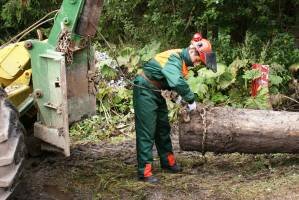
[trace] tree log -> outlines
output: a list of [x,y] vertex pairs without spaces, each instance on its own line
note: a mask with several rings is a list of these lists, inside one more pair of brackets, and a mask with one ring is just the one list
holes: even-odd
[[[187,151],[200,151],[222,153],[230,153],[234,152],[247,153],[299,153],[299,112],[286,112],[262,110],[236,109],[232,108],[216,107],[206,108],[206,112],[205,117],[202,116],[204,107],[198,104],[197,110],[189,113],[190,121],[185,121],[183,115],[180,116],[179,139],[181,149]],[[203,122],[203,118],[206,118],[206,127]],[[204,134],[205,126],[206,128],[206,133]]]

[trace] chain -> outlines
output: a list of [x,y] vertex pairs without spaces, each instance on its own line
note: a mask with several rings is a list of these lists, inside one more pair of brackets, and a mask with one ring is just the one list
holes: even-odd
[[202,119],[203,128],[202,141],[202,154],[204,157],[205,159],[206,148],[205,148],[207,136],[207,116],[206,118],[207,112],[206,107],[203,107],[201,108],[202,112],[201,111],[200,115]]
[[88,74],[87,76],[89,84],[88,83],[88,88],[89,94],[91,94],[95,96],[98,92],[98,88],[97,85],[99,84],[100,80],[100,73],[99,68],[95,69],[95,71],[94,72],[92,68],[91,70],[92,61],[91,60],[91,39],[89,36],[87,39],[87,66]]
[[64,31],[60,34],[58,44],[56,49],[58,52],[62,52],[65,53],[66,61],[67,64],[72,64],[73,62],[73,51],[71,49],[71,33],[67,31]]

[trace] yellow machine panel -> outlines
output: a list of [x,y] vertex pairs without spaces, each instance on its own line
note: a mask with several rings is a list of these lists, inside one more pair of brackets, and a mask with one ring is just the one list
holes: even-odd
[[32,87],[30,84],[32,74],[32,70],[30,69],[28,70],[25,71],[25,72],[9,85],[5,88],[5,92],[6,91],[8,95],[8,99],[16,106],[19,106],[32,92]]
[[24,42],[22,42],[18,43],[12,44],[2,49],[0,49],[0,83],[2,83],[2,85],[7,86],[8,83],[9,85],[9,80],[15,79],[18,74],[18,73],[22,73],[20,72],[25,69],[25,68],[28,64],[30,60],[30,56],[27,50],[24,46]]
[[30,55],[27,50],[24,46],[24,41],[19,43],[15,43],[1,49],[0,50],[0,86],[4,87],[8,95],[9,100],[16,106],[22,103],[29,95],[32,91],[32,87],[30,86],[31,74],[31,69],[29,69]]

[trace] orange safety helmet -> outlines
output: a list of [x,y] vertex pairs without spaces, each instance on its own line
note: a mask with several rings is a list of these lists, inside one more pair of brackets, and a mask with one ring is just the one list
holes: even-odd
[[207,67],[209,69],[216,73],[217,71],[216,55],[213,51],[212,53],[212,46],[210,42],[206,39],[202,38],[201,34],[199,33],[195,33],[191,42],[191,46],[196,49],[200,57],[200,59]]
[[199,42],[202,38],[202,34],[200,33],[195,33],[192,40],[196,42]]

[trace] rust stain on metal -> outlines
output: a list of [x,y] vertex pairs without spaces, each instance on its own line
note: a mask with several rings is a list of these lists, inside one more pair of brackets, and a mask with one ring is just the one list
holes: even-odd
[[77,29],[76,31],[79,35],[88,37],[91,36],[91,37],[95,35],[97,30],[98,25],[99,17],[101,14],[102,9],[104,0],[87,0],[85,3],[84,8],[78,23]]

